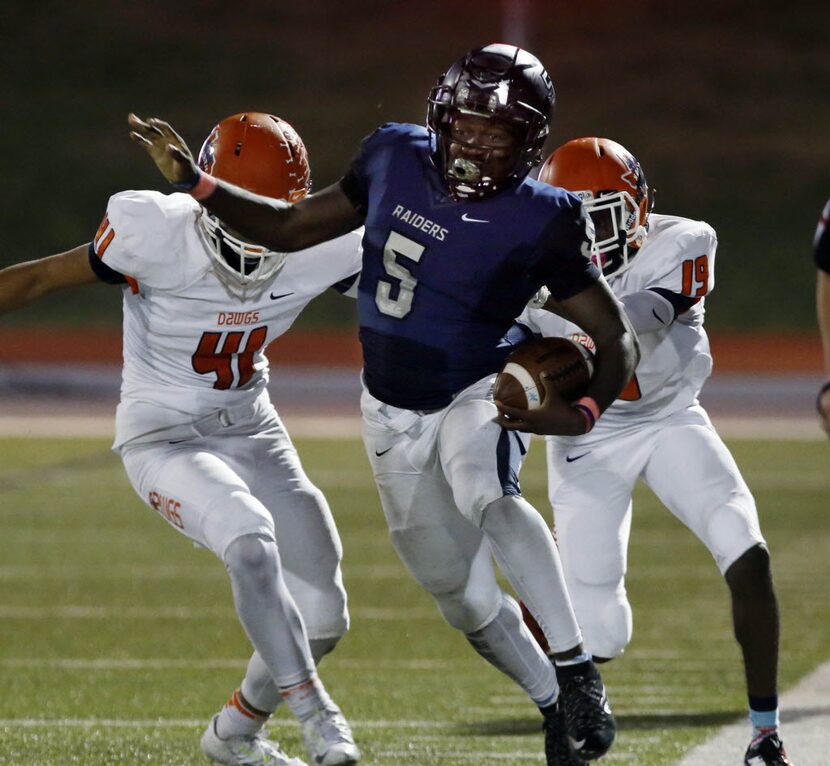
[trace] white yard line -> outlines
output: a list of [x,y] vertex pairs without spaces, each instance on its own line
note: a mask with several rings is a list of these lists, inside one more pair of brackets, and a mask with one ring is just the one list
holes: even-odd
[[[0,437],[57,438],[94,437],[112,439],[114,434],[114,419],[112,413],[0,415]],[[728,417],[712,416],[713,422],[722,436],[731,439],[761,439],[821,441],[827,439],[814,417],[766,417],[754,416]],[[357,417],[345,415],[328,415],[314,416],[288,413],[281,415],[290,434],[298,438],[352,439],[360,437],[360,421]]]
[[[799,766],[830,766],[826,743],[827,733],[830,729],[830,661],[781,697],[782,715],[782,732],[790,758]],[[202,728],[205,722],[200,719],[117,719],[95,718],[0,718],[0,728],[57,729],[63,728],[86,729],[117,729]],[[740,762],[749,738],[749,723],[743,720],[724,727],[712,738],[692,751],[679,762],[676,766],[735,766]],[[458,722],[426,720],[363,720],[351,722],[356,729],[391,730],[449,731],[458,726]],[[37,661],[22,658],[2,661],[0,667],[27,667],[29,662],[39,662],[41,666],[68,668],[76,667],[90,669],[110,666],[108,661],[84,660]],[[125,669],[135,662],[134,667],[181,667],[179,661],[159,659],[129,661],[119,660],[118,667]],[[222,659],[206,659],[192,662],[203,667],[242,667],[245,663]],[[397,666],[435,672],[435,660],[418,660],[405,663],[392,662]],[[291,727],[296,723],[287,719],[278,719],[272,728]],[[522,753],[522,759],[537,760],[536,753]],[[613,752],[604,760],[615,761],[619,757]],[[383,757],[395,755],[395,751],[388,751]],[[400,756],[409,754],[400,750]]]
[[[247,658],[199,658],[187,659],[165,658],[30,658],[0,658],[0,668],[25,669],[94,670],[146,671],[180,669],[188,670],[211,669],[244,669],[248,662]],[[418,672],[431,672],[457,669],[459,663],[454,660],[414,659],[358,659],[337,657],[337,667],[355,669],[407,671]],[[525,698],[518,698],[520,702]]]
[[[98,728],[102,729],[111,728],[138,729],[145,728],[204,728],[206,719],[111,719],[110,718],[0,718],[0,728]],[[393,730],[402,729],[451,730],[459,726],[464,726],[465,722],[422,720],[349,720],[355,729]],[[297,723],[287,718],[281,718],[269,723],[269,728],[296,727]]]
[[[830,728],[830,661],[820,667],[780,698],[782,724],[781,733],[788,755],[796,766],[830,766],[827,739]],[[679,762],[676,766],[736,766],[741,760],[750,738],[749,720],[743,720],[724,727],[712,738],[692,751]]]
[[[0,620],[50,620],[54,619],[69,620],[156,619],[199,620],[224,618],[236,620],[236,615],[232,607],[130,607],[87,605],[35,606],[0,604]],[[437,621],[441,619],[437,608],[358,607],[349,611],[354,619],[383,621],[398,620],[402,621],[417,620]]]

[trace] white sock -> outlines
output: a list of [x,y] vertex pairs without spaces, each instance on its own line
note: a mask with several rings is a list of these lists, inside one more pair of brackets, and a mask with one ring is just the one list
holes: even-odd
[[222,739],[226,739],[232,736],[249,735],[254,735],[262,728],[270,715],[252,707],[237,688],[233,693],[231,697],[217,716],[216,725],[216,733]]
[[555,660],[555,665],[561,667],[566,667],[586,663],[592,660],[592,654],[584,650],[582,653],[574,657],[567,659],[559,659]]
[[281,695],[297,719],[302,722],[306,720],[316,713],[320,708],[332,709],[336,707],[316,674],[309,679],[298,684],[280,689]]

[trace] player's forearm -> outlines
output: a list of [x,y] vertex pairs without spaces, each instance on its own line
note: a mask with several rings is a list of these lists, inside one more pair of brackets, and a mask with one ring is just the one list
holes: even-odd
[[561,302],[559,306],[565,317],[579,326],[593,339],[596,351],[596,368],[586,395],[595,399],[601,413],[612,404],[628,383],[639,361],[639,345],[636,334],[628,317],[604,282],[600,282],[574,296]]
[[252,194],[240,188],[218,181],[214,191],[200,202],[208,211],[218,217],[226,227],[230,228],[246,239],[279,252],[290,252],[304,247],[297,235],[296,228],[292,223],[295,213],[291,204],[281,200],[271,199]]
[[362,223],[362,218],[337,186],[329,187],[307,199],[295,204],[251,194],[243,189],[218,181],[215,190],[206,197],[200,199],[201,204],[214,214],[227,226],[249,240],[278,252],[291,252],[307,248],[349,232]]
[[594,374],[586,394],[595,400],[601,412],[607,409],[618,397],[633,375],[640,357],[638,339],[627,321],[619,333],[611,334],[598,340],[595,338],[596,349]]
[[34,261],[14,265],[0,271],[0,313],[5,313],[26,306],[48,292],[46,284],[40,277],[38,263]]
[[84,244],[72,250],[45,258],[13,265],[0,271],[0,313],[5,313],[23,307],[56,290],[66,287],[95,282],[96,278],[87,261],[88,244]]

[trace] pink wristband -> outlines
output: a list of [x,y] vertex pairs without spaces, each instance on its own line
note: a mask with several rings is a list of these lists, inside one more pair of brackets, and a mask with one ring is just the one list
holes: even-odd
[[600,415],[600,410],[595,400],[591,397],[585,397],[581,398],[575,402],[573,406],[581,412],[586,422],[586,428],[585,433],[591,431]]
[[198,181],[188,193],[197,201],[201,201],[211,196],[217,187],[217,182],[214,177],[206,173],[200,171]]

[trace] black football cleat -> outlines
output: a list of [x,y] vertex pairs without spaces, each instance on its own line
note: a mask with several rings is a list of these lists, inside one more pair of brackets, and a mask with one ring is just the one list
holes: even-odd
[[570,746],[567,734],[565,719],[561,704],[558,702],[548,708],[542,710],[544,720],[542,726],[545,738],[545,753],[547,766],[587,766],[587,762],[576,756]]
[[746,752],[743,766],[793,766],[787,755],[782,742],[776,731],[758,736],[753,739]]
[[599,673],[593,663],[587,663],[587,671],[576,673],[567,672],[569,669],[557,668],[560,686],[560,704],[563,711],[568,739],[570,745],[576,756],[586,761],[598,759],[608,751],[614,740],[616,732],[616,726],[608,700],[605,687]]

